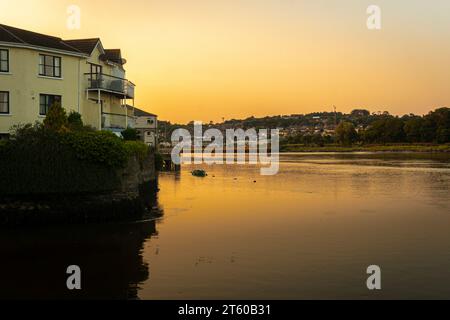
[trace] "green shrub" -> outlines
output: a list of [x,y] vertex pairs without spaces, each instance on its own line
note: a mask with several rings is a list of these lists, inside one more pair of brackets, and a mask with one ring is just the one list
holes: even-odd
[[43,126],[41,123],[37,122],[34,124],[19,124],[15,125],[10,128],[10,135],[12,140],[28,139],[32,139],[43,130]]
[[70,126],[54,126],[47,123],[47,126],[38,123],[34,124],[18,125],[11,129],[11,140],[0,142],[0,180],[0,195],[13,195],[100,192],[107,192],[118,189],[121,182],[120,169],[125,168],[130,158],[136,156],[144,166],[144,161],[149,155],[149,147],[142,142],[134,141],[125,141],[111,132],[101,131],[89,131],[84,127],[78,131],[70,130]]
[[110,132],[100,131],[98,132],[70,132],[62,134],[60,138],[62,143],[71,147],[75,152],[76,157],[81,160],[85,160],[93,163],[97,163],[116,168],[123,167],[129,157],[129,153],[123,141],[112,133]]
[[120,184],[120,178],[115,170],[99,161],[81,161],[79,151],[62,141],[61,135],[54,133],[49,135],[48,130],[41,130],[36,138],[29,141],[25,140],[11,140],[0,148],[0,165],[3,169],[0,173],[0,195],[19,195],[40,194],[65,193],[104,192],[116,189]]
[[102,165],[112,168],[121,168],[125,166],[129,157],[135,154],[142,158],[143,156],[145,145],[139,149],[139,145],[128,147],[126,142],[121,139],[111,132],[105,131],[78,131],[56,132],[45,128],[38,124],[33,125],[27,124],[28,125],[16,126],[11,130],[12,136],[11,147],[18,148],[23,148],[28,145],[34,145],[36,146],[49,144],[67,146],[73,151],[76,158],[80,160]]
[[121,132],[122,136],[123,136],[124,140],[129,141],[135,141],[139,140],[138,135],[138,133],[136,129],[129,128]]
[[82,119],[82,117],[80,113],[73,111],[71,111],[67,119],[68,125],[71,130],[81,130],[84,126]]
[[160,152],[155,152],[155,168],[157,171],[161,171],[163,169],[164,165],[164,161],[162,156]]
[[59,132],[63,132],[68,130],[68,121],[66,112],[60,103],[54,103],[49,109],[47,113],[46,117],[43,122],[44,126],[44,128],[53,131]]
[[124,144],[125,148],[127,152],[128,156],[136,156],[140,161],[144,161],[147,157],[149,153],[149,147],[144,143],[140,141],[126,141]]

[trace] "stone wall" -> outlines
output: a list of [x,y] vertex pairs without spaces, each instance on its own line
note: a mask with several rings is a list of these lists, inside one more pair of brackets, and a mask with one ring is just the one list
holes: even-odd
[[[148,157],[144,160],[132,156],[125,168],[116,171],[111,170],[109,174],[114,175],[116,182],[107,186],[80,192],[65,192],[37,193],[0,195],[0,226],[9,226],[40,225],[74,223],[85,223],[140,219],[152,206],[156,200],[157,183],[154,156],[153,152],[149,152]],[[97,181],[97,185],[102,185],[101,181]],[[102,175],[97,176],[101,179]]]
[[155,160],[153,152],[150,152],[146,160],[142,161],[134,157],[129,160],[126,168],[119,170],[118,174],[120,178],[120,190],[124,192],[138,192],[139,186],[149,181],[152,181],[156,179]]

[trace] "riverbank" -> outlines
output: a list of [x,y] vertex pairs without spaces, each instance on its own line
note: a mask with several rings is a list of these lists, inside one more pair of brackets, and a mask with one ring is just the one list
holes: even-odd
[[82,223],[140,219],[147,210],[152,208],[152,196],[157,190],[157,181],[155,163],[155,150],[138,141],[125,141],[108,132],[92,131],[57,131],[39,126],[27,126],[16,133],[13,139],[3,143],[0,148],[0,182],[0,226],[29,226],[65,223]]
[[355,146],[347,147],[335,145],[329,145],[321,147],[319,146],[309,146],[294,144],[290,144],[288,145],[281,145],[280,151],[285,153],[290,152],[360,152],[404,152],[427,153],[450,153],[450,145],[446,144],[447,145],[373,145]]
[[35,194],[16,196],[0,196],[0,227],[13,227],[58,225],[71,224],[81,224],[126,221],[137,221],[151,212],[155,206],[158,192],[158,182],[154,172],[146,170],[137,173],[145,172],[148,179],[142,180],[135,175],[130,179],[130,175],[122,181],[124,189],[107,192],[94,192],[75,194],[68,193],[52,194]]

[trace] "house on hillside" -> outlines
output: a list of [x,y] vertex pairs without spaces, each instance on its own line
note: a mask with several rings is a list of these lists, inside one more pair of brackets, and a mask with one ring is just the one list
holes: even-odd
[[16,124],[32,123],[44,120],[50,106],[55,103],[60,103],[67,112],[75,111],[80,113],[85,124],[90,125],[98,130],[117,130],[126,129],[133,120],[133,107],[122,107],[130,104],[134,106],[135,90],[135,85],[126,78],[126,72],[124,67],[126,61],[122,56],[121,49],[105,49],[99,38],[87,39],[65,40],[55,37],[0,24],[0,138],[7,136],[11,127]]
[[157,115],[147,112],[137,108],[134,108],[134,112],[135,122],[134,127],[138,132],[138,134],[141,140],[148,145],[156,147],[158,146],[158,124]]

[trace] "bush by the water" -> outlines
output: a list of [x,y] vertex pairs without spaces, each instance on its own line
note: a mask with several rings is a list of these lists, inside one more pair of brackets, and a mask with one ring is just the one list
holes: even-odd
[[116,168],[124,166],[129,156],[129,152],[123,141],[112,133],[108,132],[71,132],[58,135],[60,143],[64,145],[70,146],[79,160],[85,160],[94,163],[106,165],[106,166]]
[[155,168],[157,171],[161,171],[164,167],[164,160],[162,154],[160,152],[156,151],[155,154]]
[[124,143],[124,147],[126,151],[127,155],[127,157],[135,155],[140,161],[144,161],[149,154],[149,147],[144,143],[140,141],[125,141]]
[[57,144],[61,146],[69,147],[77,159],[87,161],[95,164],[99,164],[114,168],[119,168],[125,165],[130,156],[136,155],[139,159],[143,160],[148,152],[148,148],[143,142],[138,142],[124,141],[112,133],[107,131],[70,131],[60,132],[49,130],[39,124],[16,127],[12,135],[12,139],[3,144],[3,149],[11,151],[12,148],[22,149],[34,146],[38,147],[49,144]]
[[48,113],[54,115],[46,119],[43,124],[37,123],[33,125],[29,124],[14,127],[11,133],[11,140],[0,143],[0,182],[0,194],[15,194],[73,192],[88,192],[94,190],[113,190],[119,184],[119,178],[116,173],[118,169],[124,168],[131,157],[135,156],[142,162],[149,154],[148,146],[141,142],[127,142],[110,132],[87,130],[78,116],[72,116],[74,126],[70,125],[65,113],[57,110],[61,106],[53,106]]

